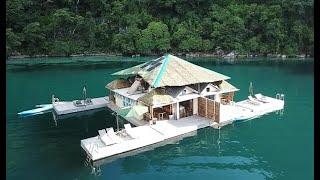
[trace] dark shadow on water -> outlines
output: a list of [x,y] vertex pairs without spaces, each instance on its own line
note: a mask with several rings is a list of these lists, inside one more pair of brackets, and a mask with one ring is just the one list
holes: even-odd
[[97,63],[86,62],[65,64],[57,63],[58,64],[50,63],[49,64],[45,63],[31,64],[32,65],[26,64],[17,64],[7,65],[7,71],[12,72],[28,72],[37,71],[58,70],[70,70],[74,69],[79,70],[102,69],[117,68],[122,69],[137,65],[139,62],[125,62],[120,63],[115,61],[111,61],[107,62]]
[[59,115],[54,112],[52,112],[53,118],[53,120],[57,120],[58,121],[66,119],[83,118],[86,116],[91,116],[96,113],[99,112],[103,111],[107,111],[106,108],[100,108],[98,109],[97,109],[86,111],[74,113],[62,115]]
[[191,62],[200,66],[205,67],[224,66],[234,65],[241,66],[246,66],[251,67],[249,66],[262,67],[270,67],[275,68],[282,69],[289,73],[294,74],[300,75],[305,74],[313,74],[314,72],[314,60],[282,60],[277,59],[273,60],[235,60],[229,61],[231,60],[211,61],[202,60],[198,61],[193,61]]
[[[79,70],[100,69],[111,69],[119,70],[134,66],[153,58],[145,58],[141,60],[132,59],[132,60],[121,61],[120,59],[116,60],[100,61],[86,61],[85,59],[73,61],[72,62],[56,63],[52,62],[48,63],[43,62],[33,63],[11,63],[7,64],[7,71],[12,72],[28,72],[35,71],[56,70],[70,70],[75,69]],[[290,73],[299,74],[304,74],[313,73],[314,60],[312,59],[300,60],[302,59],[292,59],[288,60],[278,59],[269,59],[265,58],[249,59],[228,59],[206,58],[184,58],[193,63],[204,67],[221,66],[237,65],[250,66],[259,66],[274,67],[283,68],[287,69]]]

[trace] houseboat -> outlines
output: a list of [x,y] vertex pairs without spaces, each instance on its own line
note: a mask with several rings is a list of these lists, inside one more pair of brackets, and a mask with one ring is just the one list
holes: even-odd
[[[122,130],[109,128],[99,130],[97,136],[90,138],[81,140],[81,146],[86,152],[90,161],[94,161],[117,155],[159,143],[196,130],[202,128],[210,126],[216,128],[220,128],[237,120],[250,119],[257,117],[270,112],[280,110],[284,108],[284,96],[278,93],[276,98],[268,97],[261,94],[249,94],[248,99],[238,102],[234,102],[234,94],[240,90],[228,82],[230,77],[199,66],[172,55],[168,54],[130,68],[112,74],[118,78],[106,85],[107,90],[109,91],[107,107],[131,124],[126,124]],[[131,127],[132,124],[137,127]]]

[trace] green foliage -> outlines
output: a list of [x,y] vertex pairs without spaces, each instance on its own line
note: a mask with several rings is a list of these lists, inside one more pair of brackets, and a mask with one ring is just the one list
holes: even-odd
[[159,53],[162,52],[167,52],[170,48],[170,35],[168,31],[168,26],[165,24],[161,22],[151,22],[146,29],[142,30],[141,35],[141,36],[138,40],[137,44],[138,46],[139,52],[146,54],[153,52]]
[[314,51],[313,13],[314,5],[313,0],[302,0],[244,1],[222,0],[213,1],[199,0],[188,1],[168,0],[148,0],[144,1],[112,0],[103,0],[75,1],[67,0],[51,1],[11,0],[6,2],[6,51],[7,56],[17,52],[30,55],[39,54],[69,55],[75,53],[114,52],[118,52],[129,55],[138,53],[145,54],[155,54],[169,52],[213,52],[218,47],[227,52],[235,50],[245,54],[285,54],[289,55],[302,54],[313,55]]
[[121,32],[117,34],[113,37],[113,47],[116,51],[121,52],[125,54],[133,54],[137,52],[137,42],[139,39],[141,35],[141,30],[139,29],[134,25],[132,26],[131,26],[122,32]]
[[16,34],[13,31],[12,33],[12,29],[8,28],[6,30],[6,56],[10,55],[10,54],[16,50],[18,49],[15,49],[21,45],[20,37]]
[[67,56],[71,54],[73,50],[72,47],[71,43],[62,41],[55,41],[52,46],[52,54],[61,55],[65,55]]
[[24,37],[23,44],[25,45],[27,53],[29,54],[33,54],[40,53],[42,49],[41,49],[45,39],[44,33],[43,33],[39,22],[34,22],[29,24],[24,28],[23,29],[23,33]]
[[256,54],[258,53],[260,49],[260,45],[258,44],[260,44],[260,40],[256,37],[253,37],[251,38],[246,42],[247,52],[252,52],[250,53]]

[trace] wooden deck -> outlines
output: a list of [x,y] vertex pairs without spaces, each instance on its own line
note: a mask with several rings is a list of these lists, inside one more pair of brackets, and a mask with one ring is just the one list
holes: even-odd
[[123,153],[143,147],[161,142],[168,139],[188,133],[195,131],[201,128],[207,127],[210,125],[210,121],[208,119],[198,116],[189,116],[191,117],[182,118],[178,120],[165,120],[159,121],[154,125],[148,125],[136,127],[132,128],[129,134],[134,139],[128,140],[124,140],[121,142],[113,145],[107,146],[104,145],[98,136],[82,140],[81,141],[81,146],[87,153],[91,158],[94,161],[108,157]]
[[127,133],[132,138],[124,138],[115,144],[107,146],[100,140],[99,136],[97,136],[81,140],[81,146],[86,152],[92,161],[94,161],[106,158],[118,156],[118,155],[142,148],[152,145],[162,143],[167,140],[178,137],[205,127],[211,126],[215,128],[219,128],[238,120],[247,119],[252,119],[271,112],[285,108],[284,107],[284,101],[266,96],[267,103],[260,103],[255,105],[246,100],[230,105],[221,105],[220,110],[220,119],[219,123],[215,122],[211,119],[195,115],[179,119],[180,120],[163,120],[159,121],[154,125],[149,125],[149,124],[131,128]]
[[106,107],[107,105],[108,99],[105,97],[101,97],[97,98],[93,98],[91,99],[92,103],[93,104],[81,106],[75,106],[73,102],[74,101],[68,101],[54,102],[53,104],[53,108],[57,115],[61,115],[73,113],[85,111],[101,108]]
[[265,97],[268,102],[264,103],[263,102],[259,102],[259,103],[254,105],[248,100],[244,100],[236,103],[232,105],[221,105],[220,108],[220,123],[219,121],[220,126],[224,126],[224,125],[232,123],[234,121],[248,119],[250,119],[261,116],[268,113],[275,111],[280,110],[284,108],[284,101],[277,99],[269,97]]

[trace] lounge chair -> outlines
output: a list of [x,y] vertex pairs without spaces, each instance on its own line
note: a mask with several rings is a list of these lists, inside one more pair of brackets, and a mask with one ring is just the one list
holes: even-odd
[[108,135],[114,142],[119,143],[123,141],[120,137],[116,135],[113,128],[111,127],[112,128],[107,128],[106,130]]
[[100,140],[107,146],[117,143],[111,139],[106,132],[105,129],[101,129],[103,130],[98,130]]
[[249,96],[248,97],[249,100],[247,102],[253,105],[260,105],[260,102],[256,101],[251,95]]
[[125,129],[127,130],[132,128],[130,124],[124,124]]
[[87,98],[85,101],[85,102],[87,105],[92,104],[94,103],[91,101],[91,98]]
[[84,106],[84,104],[80,101],[82,100],[76,100],[74,101],[73,102],[74,106],[79,107],[80,106]]
[[259,101],[263,102],[264,103],[268,103],[268,102],[265,97],[264,95],[263,97],[263,95],[259,93],[260,94],[255,94],[256,99]]
[[128,135],[133,138],[138,138],[137,135],[136,137],[132,131],[133,130],[130,124],[124,124],[125,130]]

